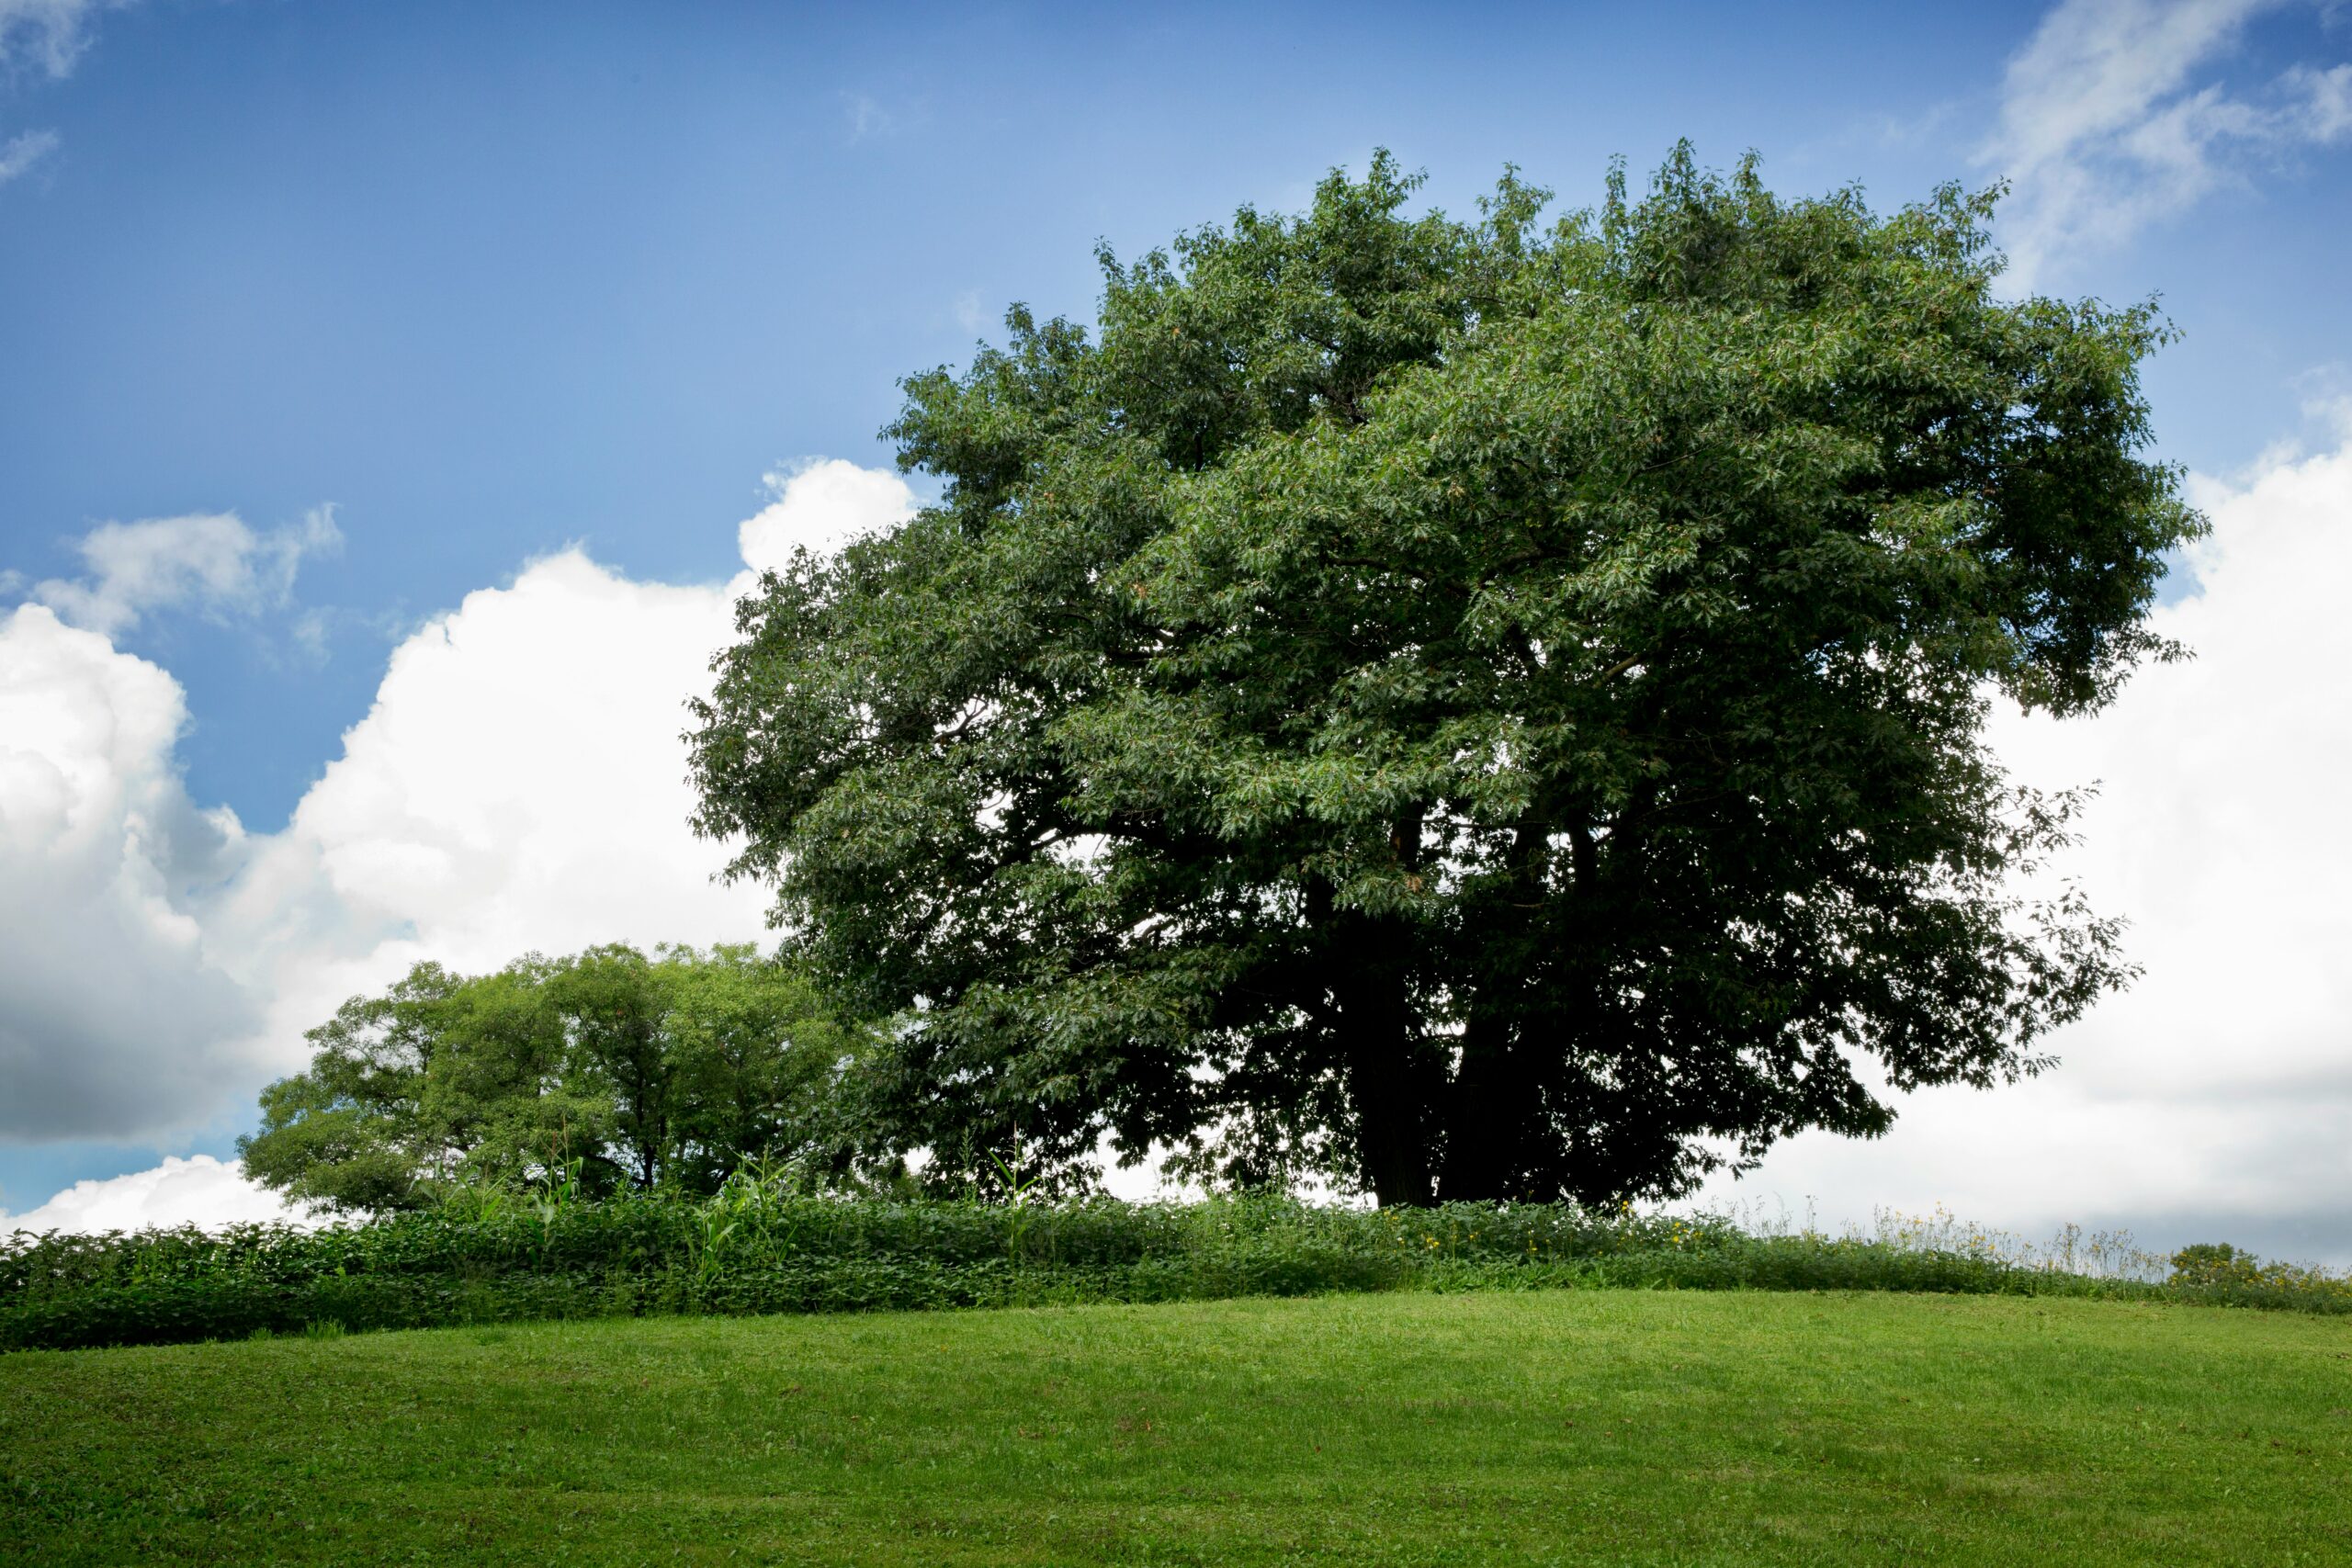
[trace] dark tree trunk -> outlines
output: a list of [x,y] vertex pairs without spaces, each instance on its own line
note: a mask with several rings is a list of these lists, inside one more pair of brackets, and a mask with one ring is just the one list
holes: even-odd
[[1487,944],[1487,964],[1464,1025],[1459,1066],[1447,1100],[1445,1160],[1439,1191],[1446,1201],[1495,1201],[1529,1195],[1521,1190],[1530,1122],[1537,1111],[1517,1016],[1533,953],[1527,912],[1540,903],[1547,836],[1542,821],[1531,814],[1521,818],[1514,830],[1510,874],[1501,891],[1501,905]]
[[[1319,883],[1308,891],[1308,917],[1320,933],[1347,1090],[1356,1116],[1359,1164],[1381,1207],[1429,1203],[1434,1197],[1434,1172],[1430,1145],[1442,1081],[1430,1068],[1409,987],[1419,933],[1411,921],[1400,917],[1334,909],[1329,886]],[[1419,870],[1421,819],[1418,811],[1394,825],[1390,846],[1408,877]]]
[[1449,1096],[1445,1151],[1441,1192],[1445,1201],[1495,1201],[1519,1195],[1512,1190],[1518,1172],[1516,1123],[1529,1109],[1519,1088],[1513,1024],[1491,1009],[1480,1009],[1466,1021],[1458,1074]]
[[1360,1160],[1380,1206],[1429,1203],[1432,1189],[1423,1077],[1417,1057],[1417,1029],[1408,997],[1406,959],[1409,928],[1398,921],[1363,919],[1340,921],[1332,992],[1339,1008],[1348,1091],[1357,1117]]

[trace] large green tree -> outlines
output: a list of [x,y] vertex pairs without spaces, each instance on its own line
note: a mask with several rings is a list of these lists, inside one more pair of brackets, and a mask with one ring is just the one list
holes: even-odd
[[906,382],[899,460],[943,481],[942,499],[901,526],[763,578],[690,733],[704,833],[737,839],[734,874],[776,881],[779,916],[831,986],[871,1010],[914,1010],[874,1065],[895,1137],[933,1147],[946,1180],[1021,1139],[1051,1168],[1083,1159],[1105,1131],[1130,1157],[1158,1142],[1198,1173],[1245,1182],[1316,1170],[1366,1186],[1381,1200],[1668,1194],[1804,1127],[1872,1135],[1893,1117],[1860,1060],[1894,1086],[1996,1082],[2038,1069],[2035,1041],[2127,977],[2114,929],[2071,895],[2021,901],[2014,875],[2064,836],[2070,804],[2013,791],[1981,737],[1995,695],[2066,715],[2098,708],[2140,659],[2170,654],[2143,624],[2166,552],[2201,529],[2149,442],[2135,367],[2165,334],[2152,310],[2001,298],[1985,199],[1954,188],[1885,217],[1854,193],[1782,201],[1745,164],[1728,179],[1702,172],[1680,148],[1637,202],[1614,176],[1603,208],[1541,225],[1546,194],[1507,176],[1474,223],[1409,211],[1414,183],[1383,155],[1360,182],[1334,174],[1298,218],[1242,212],[1126,265],[1105,251],[1099,333],[1012,310],[1006,345]]
[[664,1187],[708,1192],[748,1158],[801,1158],[839,1173],[854,1163],[855,1111],[841,1086],[872,1033],[823,1005],[801,965],[762,956],[747,946],[662,949],[652,956],[616,943],[556,961],[530,955],[490,975],[463,977],[428,962],[379,995],[355,997],[311,1033],[312,1065],[263,1091],[261,1128],[239,1145],[248,1172],[264,1184],[338,1212],[380,1212],[420,1205],[453,1179],[522,1178],[576,1164],[590,1191]]

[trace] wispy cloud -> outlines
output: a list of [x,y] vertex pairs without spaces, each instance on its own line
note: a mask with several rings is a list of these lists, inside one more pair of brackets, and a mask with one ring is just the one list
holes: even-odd
[[2283,0],[2064,0],[2046,18],[2007,69],[1997,129],[1977,155],[1980,164],[2013,183],[2002,229],[2015,282],[2030,288],[2054,263],[2120,243],[2151,223],[2185,210],[2211,191],[2243,176],[2248,163],[2352,136],[2352,62],[2324,69],[2301,63],[2245,94],[2198,77],[2237,44],[2249,19]]
[[4,185],[28,173],[57,149],[61,139],[54,130],[24,131],[0,144],[0,185]]
[[68,75],[87,45],[96,17],[103,12],[126,8],[136,0],[0,0],[0,67],[28,62],[55,79]]
[[853,143],[888,134],[897,129],[897,118],[876,99],[864,94],[844,93],[842,98],[847,138]]
[[[96,17],[103,12],[126,8],[138,0],[0,0],[0,79],[27,67],[57,80],[68,76],[89,42]],[[27,174],[55,152],[62,141],[54,130],[24,130],[0,142],[0,185],[6,185]]]
[[332,506],[313,510],[298,525],[258,535],[232,513],[211,513],[101,524],[85,535],[76,547],[89,571],[83,578],[45,580],[33,587],[30,596],[70,623],[110,637],[135,626],[146,614],[187,607],[215,617],[247,615],[288,604],[301,560],[341,545]]

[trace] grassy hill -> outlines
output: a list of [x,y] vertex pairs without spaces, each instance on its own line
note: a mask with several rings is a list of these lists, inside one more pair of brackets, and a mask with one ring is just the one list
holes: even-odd
[[2352,1319],[2062,1298],[1579,1290],[795,1317],[621,1319],[0,1357],[0,1559],[53,1563],[198,1562],[1381,1563],[2352,1563]]

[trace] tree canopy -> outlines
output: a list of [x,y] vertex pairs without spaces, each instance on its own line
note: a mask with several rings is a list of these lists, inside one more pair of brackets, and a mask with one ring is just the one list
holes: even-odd
[[837,1084],[868,1041],[821,1004],[806,973],[742,946],[660,949],[653,957],[614,944],[556,961],[529,955],[492,975],[465,977],[426,962],[379,996],[354,998],[308,1036],[315,1051],[311,1067],[264,1090],[262,1127],[238,1145],[248,1173],[267,1186],[339,1212],[380,1212],[415,1206],[453,1179],[520,1179],[576,1165],[588,1192],[664,1187],[707,1193],[748,1158],[802,1159],[845,1168],[854,1156]]
[[1383,154],[1361,181],[1332,174],[1302,216],[1241,212],[1125,265],[1104,248],[1099,330],[1011,310],[1005,344],[905,381],[899,461],[943,481],[941,499],[902,525],[763,577],[689,734],[703,833],[734,841],[733,874],[774,880],[777,918],[831,989],[869,1011],[913,1010],[870,1062],[890,1136],[934,1149],[945,1180],[1018,1134],[1049,1168],[1084,1160],[1105,1133],[1125,1158],[1161,1145],[1189,1172],[1241,1183],[1316,1171],[1397,1201],[1670,1195],[1804,1127],[1874,1135],[1892,1121],[1886,1085],[1994,1084],[2040,1068],[2035,1042],[2129,977],[2117,931],[2071,890],[2023,899],[2014,879],[2064,837],[2074,802],[2015,790],[1983,739],[1995,695],[2064,715],[2098,709],[2141,660],[2175,654],[2144,624],[2166,553],[2202,529],[2150,442],[2136,367],[2167,332],[2153,309],[1999,297],[1988,197],[1952,188],[1882,217],[1856,191],[1784,201],[1746,163],[1725,178],[1681,147],[1637,202],[1614,173],[1602,208],[1541,223],[1549,196],[1508,173],[1474,222],[1409,211],[1416,183]]

